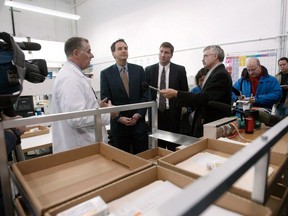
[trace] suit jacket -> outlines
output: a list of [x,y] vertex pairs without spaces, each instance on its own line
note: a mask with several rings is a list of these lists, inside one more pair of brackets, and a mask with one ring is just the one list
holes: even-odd
[[[120,73],[118,69],[116,64],[109,67],[102,71],[100,75],[101,93],[101,99],[107,98],[111,101],[113,105],[124,105],[143,102],[148,102],[148,91],[142,87],[142,83],[146,82],[146,79],[144,70],[141,66],[134,64],[127,63],[127,67],[129,79],[129,98],[128,96],[121,78]],[[130,129],[141,130],[146,131],[145,117],[147,108],[143,108],[145,109],[133,110],[121,112],[119,117],[114,118],[110,123],[111,129],[113,136],[122,135],[128,135],[130,130]],[[139,113],[142,117],[138,121],[136,125],[127,127],[119,122],[118,121],[121,116],[132,117],[135,113]]]
[[[185,67],[180,65],[175,64],[171,62],[170,65],[169,79],[168,88],[172,88],[178,90],[188,92],[189,89],[187,79]],[[148,84],[154,87],[158,88],[158,83],[159,63],[152,65],[145,68],[146,75]],[[169,105],[171,117],[169,118],[172,120],[171,124],[176,124],[178,129],[179,127],[180,129],[181,112],[182,108],[178,106],[175,102],[176,101],[175,99],[171,99],[170,101],[169,99]],[[150,90],[149,99],[152,100],[156,100],[157,96],[157,92],[154,90]]]
[[200,93],[196,94],[178,91],[177,97],[177,101],[178,105],[183,106],[193,106],[196,108],[194,117],[192,125],[192,133],[194,137],[199,137],[203,136],[203,124],[205,124],[217,120],[221,118],[230,116],[232,114],[221,110],[217,110],[209,106],[208,103],[210,101],[215,101],[231,105],[232,80],[230,74],[226,70],[223,64],[221,64],[215,68],[210,75],[206,81]]

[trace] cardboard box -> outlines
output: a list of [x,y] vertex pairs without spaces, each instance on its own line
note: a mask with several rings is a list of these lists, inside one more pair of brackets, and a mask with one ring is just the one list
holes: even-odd
[[172,153],[174,152],[163,148],[157,147],[156,148],[150,149],[145,151],[138,154],[136,155],[142,158],[150,161],[155,164],[158,164],[158,159],[162,158],[163,157]]
[[[42,126],[38,125],[38,126],[31,127],[27,127],[25,133],[21,135],[21,138],[26,138],[34,136],[36,136],[44,134],[48,134],[49,132],[49,128]],[[34,130],[36,131],[33,131]]]
[[[84,195],[78,198],[72,200],[66,203],[49,210],[44,216],[54,216],[61,212],[74,206],[80,203],[90,199],[97,196],[101,196],[104,201],[108,203],[114,200],[122,197],[134,191],[150,184],[155,181],[160,180],[167,180],[171,182],[181,188],[183,188],[190,184],[194,181],[193,179],[176,172],[167,169],[162,167],[154,166],[149,168],[113,183],[100,189]],[[271,211],[267,208],[263,206],[259,205],[254,202],[230,193],[226,193],[216,201],[215,204],[221,207],[234,211],[243,215],[271,215]],[[190,196],[196,196],[194,194]]]
[[287,211],[287,206],[288,190],[287,186],[280,184],[278,184],[274,186],[272,194],[267,201],[265,205],[267,207],[273,212],[273,216],[281,215],[285,215],[286,214],[281,214],[282,211]]
[[39,215],[42,215],[44,211],[52,207],[60,204],[101,187],[146,168],[152,166],[152,163],[136,156],[125,152],[103,143],[99,143],[68,151],[16,163],[12,165],[12,169],[17,179],[23,188],[30,200],[31,205],[35,208]]
[[[228,158],[232,155],[236,153],[240,150],[246,146],[234,143],[230,143],[225,141],[221,141],[214,139],[207,138],[199,141],[190,146],[188,146],[169,155],[159,159],[159,165],[178,172],[184,174],[193,178],[197,178],[201,176],[199,173],[202,171],[208,172],[206,167],[195,166],[194,170],[186,170],[176,166],[179,163],[186,160],[196,154],[202,152],[206,152]],[[268,188],[267,193],[271,195],[272,185],[277,183],[287,166],[288,161],[286,156],[282,154],[275,152],[270,152],[270,162],[269,166],[273,168],[273,172],[268,178],[267,184]],[[232,186],[231,191],[235,193],[250,199],[252,191],[248,191],[238,187]]]

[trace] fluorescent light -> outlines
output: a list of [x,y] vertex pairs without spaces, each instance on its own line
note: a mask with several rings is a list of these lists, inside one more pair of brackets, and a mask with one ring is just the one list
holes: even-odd
[[17,2],[5,0],[5,1],[4,5],[20,9],[31,11],[38,13],[40,13],[65,18],[76,20],[79,20],[81,17],[78,15],[66,13],[54,10],[52,10],[35,6],[25,4]]

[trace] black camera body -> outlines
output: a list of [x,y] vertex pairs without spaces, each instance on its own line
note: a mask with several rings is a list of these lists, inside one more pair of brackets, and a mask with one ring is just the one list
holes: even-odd
[[[45,79],[48,73],[46,61],[43,59],[34,59],[26,61],[24,53],[15,41],[11,35],[5,32],[0,32],[0,39],[4,40],[0,42],[0,108],[8,107],[16,103],[22,91],[23,87],[23,81],[24,79],[30,82],[35,83],[42,83]],[[38,44],[39,50],[42,47]]]

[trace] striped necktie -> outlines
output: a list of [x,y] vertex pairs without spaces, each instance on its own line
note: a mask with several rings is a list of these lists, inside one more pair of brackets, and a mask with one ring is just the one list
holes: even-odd
[[125,67],[122,67],[120,74],[121,78],[123,83],[128,96],[129,96],[129,84],[128,75],[125,69]]

